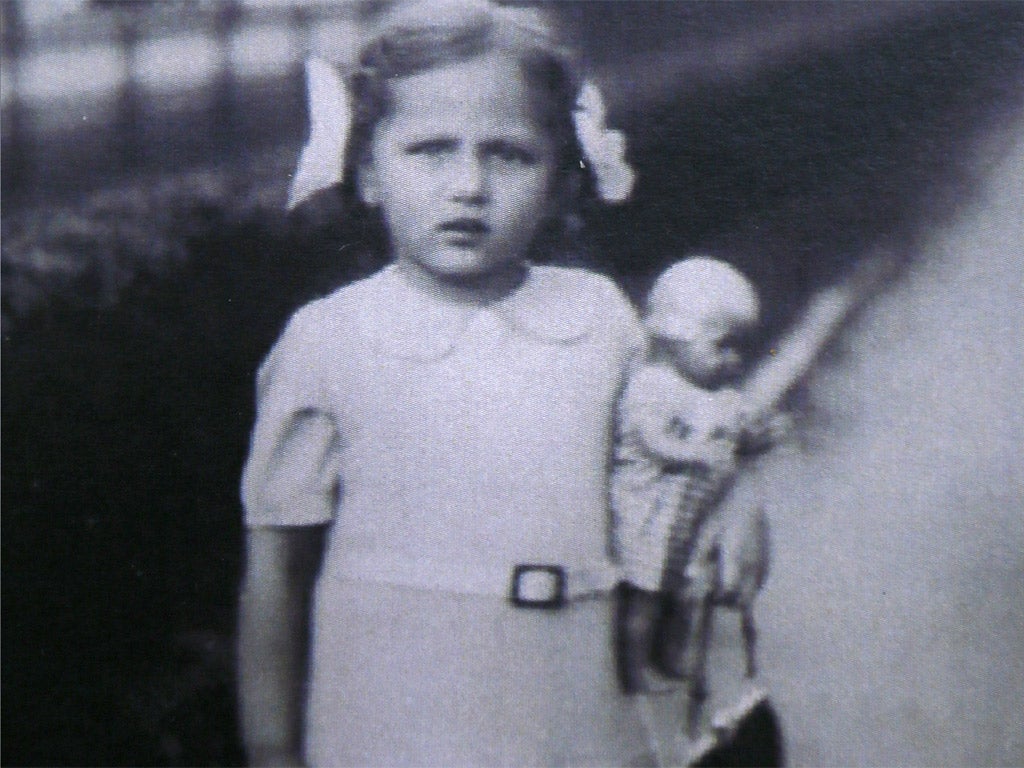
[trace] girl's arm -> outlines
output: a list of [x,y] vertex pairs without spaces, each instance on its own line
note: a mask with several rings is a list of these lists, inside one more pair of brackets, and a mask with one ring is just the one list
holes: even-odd
[[246,533],[246,561],[241,592],[239,628],[239,694],[242,736],[250,766],[301,765],[311,596],[323,549],[323,527],[305,527],[262,527],[248,529]]

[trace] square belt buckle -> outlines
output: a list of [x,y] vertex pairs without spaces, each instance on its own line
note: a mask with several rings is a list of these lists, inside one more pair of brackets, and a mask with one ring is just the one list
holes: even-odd
[[563,567],[555,565],[523,564],[514,566],[512,575],[510,599],[517,607],[550,609],[563,607],[567,601],[567,573]]

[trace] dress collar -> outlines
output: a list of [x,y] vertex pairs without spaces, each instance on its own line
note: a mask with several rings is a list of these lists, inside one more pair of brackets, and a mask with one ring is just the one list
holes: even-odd
[[395,357],[427,361],[440,358],[450,353],[465,333],[472,319],[480,313],[489,312],[505,323],[511,332],[546,343],[575,344],[590,334],[598,318],[599,302],[585,290],[572,270],[550,267],[530,265],[525,280],[508,296],[485,305],[467,305],[446,301],[410,284],[392,264],[364,283],[367,294],[362,297],[356,317],[360,332],[383,352]]

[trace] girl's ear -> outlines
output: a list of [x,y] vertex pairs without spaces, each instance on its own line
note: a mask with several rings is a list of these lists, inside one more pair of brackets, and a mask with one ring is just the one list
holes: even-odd
[[363,156],[356,164],[355,170],[356,176],[356,184],[360,199],[365,206],[372,207],[380,204],[380,187],[378,175],[372,159],[368,156]]

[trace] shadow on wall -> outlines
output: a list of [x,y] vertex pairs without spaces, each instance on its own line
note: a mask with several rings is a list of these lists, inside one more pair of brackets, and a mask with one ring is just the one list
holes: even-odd
[[873,245],[889,246],[899,255],[908,251],[919,230],[951,215],[970,196],[975,179],[974,143],[996,124],[1021,107],[1024,91],[1024,6],[1015,2],[939,6],[896,27],[884,28],[850,48],[799,60],[732,87],[699,88],[680,102],[665,103],[621,119],[636,140],[633,151],[642,183],[632,206],[598,223],[604,247],[613,255],[615,269],[639,290],[665,262],[697,248],[714,250],[748,271],[766,291],[769,326],[778,330],[814,287],[830,280],[855,257]]
[[[336,198],[290,222],[280,212],[290,151],[264,169],[198,184],[187,174],[135,182],[100,200],[4,217],[3,453],[4,763],[15,764],[234,764],[240,759],[233,721],[231,647],[240,537],[237,484],[251,419],[252,373],[286,317],[298,304],[374,266],[353,256],[367,222],[337,222]],[[814,287],[833,278],[862,252],[879,243],[909,254],[919,231],[948,215],[971,196],[975,140],[1020,106],[1024,43],[1024,4],[946,5],[899,28],[879,32],[847,50],[793,61],[747,81],[689,91],[685,98],[622,115],[642,182],[633,203],[593,220],[596,266],[614,273],[636,296],[664,263],[699,247],[714,250],[750,272],[767,296],[768,335],[780,330]],[[57,271],[92,249],[92,268],[72,275]],[[160,243],[165,263],[152,265],[152,242]],[[28,284],[32,300],[11,291]]]

